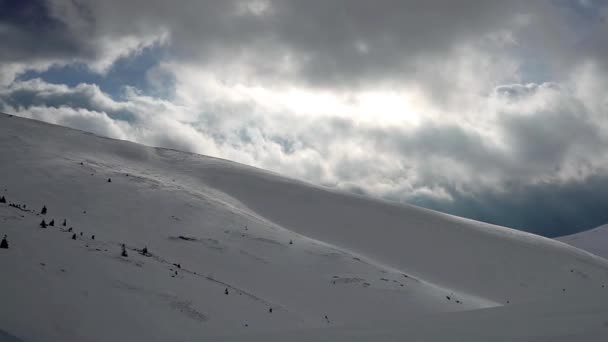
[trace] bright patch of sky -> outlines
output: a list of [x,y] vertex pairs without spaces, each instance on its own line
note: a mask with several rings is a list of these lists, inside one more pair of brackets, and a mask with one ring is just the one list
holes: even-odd
[[44,71],[28,70],[18,76],[16,81],[24,81],[38,78],[50,83],[67,85],[73,87],[82,83],[95,84],[104,92],[117,99],[123,99],[125,87],[132,87],[144,94],[163,99],[171,98],[174,94],[174,80],[171,74],[162,71],[158,66],[166,56],[166,48],[160,45],[145,48],[134,54],[117,59],[106,72],[96,72],[84,63],[71,63],[64,65],[54,65]]

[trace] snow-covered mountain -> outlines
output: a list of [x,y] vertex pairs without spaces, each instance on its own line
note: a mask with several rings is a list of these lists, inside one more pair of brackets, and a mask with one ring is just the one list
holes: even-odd
[[[99,137],[89,133],[6,115],[0,115],[0,193],[8,202],[0,205],[0,237],[6,234],[9,248],[0,250],[0,341],[182,341],[205,340],[232,341],[385,341],[401,340],[448,341],[527,340],[533,335],[536,341],[604,340],[608,334],[608,261],[551,239],[414,207],[371,199],[315,186],[262,170],[219,159]],[[40,228],[41,221],[54,221],[54,226]],[[128,256],[120,256],[123,242]]]
[[608,224],[606,224],[593,229],[566,236],[555,238],[558,240],[602,257],[608,259]]

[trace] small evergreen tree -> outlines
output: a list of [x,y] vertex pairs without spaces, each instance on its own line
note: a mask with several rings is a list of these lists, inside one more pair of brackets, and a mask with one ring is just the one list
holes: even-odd
[[124,257],[128,257],[128,254],[127,253],[125,244],[123,242],[122,247],[122,251],[121,256]]
[[72,236],[72,240],[76,240],[77,239],[77,235],[74,233]]
[[4,196],[3,195],[0,199],[0,203],[6,203],[7,202]]
[[1,242],[0,243],[0,249],[8,249],[9,247],[7,239],[7,235],[4,235],[4,236]]
[[47,213],[47,209],[46,206],[43,206],[42,211],[41,209],[41,214],[44,215]]
[[95,235],[92,235],[91,238],[93,240],[95,240]]
[[40,227],[43,228],[47,228],[47,224],[44,219],[43,219],[40,224]]
[[67,224],[67,220],[64,218],[62,225],[63,226],[65,227]]
[[109,183],[113,182],[111,180],[111,178],[108,178],[107,182]]
[[224,291],[225,295],[229,295],[229,293],[228,288],[225,288],[225,293]]
[[144,255],[148,255],[148,250],[146,245],[142,250],[142,254]]
[[49,226],[54,226],[55,225],[54,220],[53,218],[49,223]]

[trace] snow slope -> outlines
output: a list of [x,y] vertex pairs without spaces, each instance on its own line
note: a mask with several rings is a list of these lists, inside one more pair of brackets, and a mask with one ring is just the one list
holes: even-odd
[[[608,263],[600,258],[550,239],[418,208],[333,191],[225,160],[98,137],[89,133],[0,114],[0,193],[13,203],[28,206],[24,209],[0,203],[0,235],[7,234],[11,248],[0,251],[0,330],[24,341],[184,341],[204,337],[214,340],[311,340],[352,338],[386,340],[417,334],[430,340],[445,340],[447,333],[469,338],[538,336],[555,339],[560,336],[605,337],[608,332],[608,308],[596,298],[608,299]],[[55,227],[39,228],[40,220],[55,219]],[[120,257],[120,244],[126,243],[128,257]],[[38,213],[44,204],[49,208],[46,216]],[[137,252],[147,245],[149,256]],[[511,330],[500,324],[513,321]],[[479,331],[479,320],[488,328]]]
[[608,224],[606,224],[593,229],[570,235],[556,238],[556,240],[560,241],[602,257],[608,259]]

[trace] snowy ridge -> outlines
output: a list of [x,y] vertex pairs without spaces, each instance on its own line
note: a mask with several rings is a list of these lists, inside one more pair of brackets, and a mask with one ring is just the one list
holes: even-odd
[[593,229],[574,234],[556,238],[556,240],[563,242],[591,253],[604,258],[608,259],[608,224],[606,224]]
[[[541,237],[410,206],[396,204],[330,190],[225,160],[98,137],[93,134],[0,114],[0,194],[10,203],[0,204],[0,235],[7,234],[10,248],[0,251],[1,292],[0,329],[25,341],[101,341],[118,340],[185,341],[207,336],[219,340],[250,340],[258,335],[261,340],[336,340],[355,335],[362,339],[386,340],[413,335],[443,340],[431,327],[435,322],[460,336],[487,338],[493,331],[473,334],[480,319],[499,333],[498,320],[522,321],[507,333],[515,340],[531,332],[522,318],[541,321],[534,335],[556,337],[563,333],[563,321],[571,322],[570,330],[587,338],[605,335],[606,306],[598,306],[598,296],[608,300],[608,261],[564,244]],[[39,228],[41,219],[56,221],[54,227]],[[128,257],[119,255],[124,242]],[[49,208],[46,216],[39,213],[45,204]],[[556,312],[549,321],[545,315]]]

